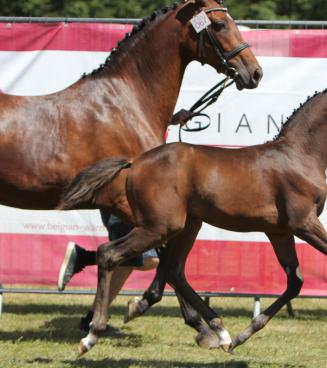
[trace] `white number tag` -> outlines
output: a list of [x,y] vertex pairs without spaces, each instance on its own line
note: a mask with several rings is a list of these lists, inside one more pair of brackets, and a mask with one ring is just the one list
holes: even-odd
[[201,32],[204,29],[211,24],[211,22],[209,18],[205,12],[203,11],[200,12],[200,13],[195,16],[190,20],[193,27],[197,33]]

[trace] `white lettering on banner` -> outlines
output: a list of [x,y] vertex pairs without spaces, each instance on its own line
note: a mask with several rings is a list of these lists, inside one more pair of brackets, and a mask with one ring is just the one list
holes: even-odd
[[247,114],[243,114],[239,123],[236,129],[235,133],[239,133],[238,132],[240,128],[244,128],[244,127],[248,129],[251,134],[252,134],[252,131],[246,115]]
[[203,11],[202,11],[199,13],[191,19],[191,23],[196,32],[199,33],[211,24],[211,22],[209,18],[205,12]]
[[[284,122],[284,116],[282,113],[279,120],[272,114],[268,113],[267,117],[262,119],[260,126],[253,124],[249,119],[246,113],[241,114],[241,116],[235,120],[231,121],[227,121],[224,116],[221,112],[219,112],[216,119],[211,120],[212,130],[212,134],[217,134],[213,139],[218,139],[218,134],[222,135],[227,131],[225,125],[232,126],[234,131],[233,132],[234,135],[242,133],[241,129],[245,129],[247,134],[255,134],[261,130],[266,129],[266,134],[270,137],[279,133]],[[188,128],[193,129],[198,129],[205,128],[208,124],[207,117],[196,117],[195,119],[187,123]],[[186,134],[185,138],[188,138],[186,130]],[[264,121],[267,123],[263,123]]]

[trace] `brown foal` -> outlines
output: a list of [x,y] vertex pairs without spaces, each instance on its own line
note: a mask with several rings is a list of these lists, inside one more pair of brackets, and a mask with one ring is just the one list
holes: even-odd
[[[327,92],[323,91],[311,98],[292,115],[273,142],[239,149],[227,149],[175,143],[157,147],[143,154],[133,162],[122,159],[104,161],[81,173],[72,183],[63,200],[62,208],[76,208],[86,200],[104,206],[113,184],[122,169],[129,168],[126,183],[127,196],[130,207],[130,215],[135,227],[128,235],[116,241],[102,245],[98,251],[98,263],[99,281],[97,293],[98,310],[106,310],[105,293],[110,284],[110,271],[123,261],[166,242],[167,246],[159,268],[160,277],[171,284],[186,303],[192,306],[217,333],[225,350],[231,351],[265,326],[270,319],[288,302],[299,294],[303,281],[295,249],[294,236],[306,241],[321,252],[327,255],[327,233],[317,218],[323,210],[326,197],[325,171],[327,167]],[[287,276],[287,286],[285,292],[263,312],[253,320],[247,328],[232,340],[216,313],[201,300],[187,282],[184,272],[186,259],[203,221],[228,230],[243,232],[258,231],[266,233],[279,261]],[[104,320],[100,320],[100,313],[95,313],[89,336],[82,340],[82,349],[90,340],[94,342]]]

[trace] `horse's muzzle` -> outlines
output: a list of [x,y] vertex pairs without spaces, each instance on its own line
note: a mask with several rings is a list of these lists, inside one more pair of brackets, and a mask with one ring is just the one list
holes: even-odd
[[245,88],[249,89],[253,89],[257,87],[259,83],[263,76],[262,68],[258,68],[254,70],[254,72],[249,75],[245,76],[240,72],[237,72],[236,76],[234,78],[236,85],[238,90],[241,90]]

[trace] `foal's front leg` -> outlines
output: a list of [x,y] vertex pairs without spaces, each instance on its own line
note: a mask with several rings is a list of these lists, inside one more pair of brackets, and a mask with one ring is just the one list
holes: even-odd
[[[132,299],[128,304],[128,311],[124,319],[125,323],[144,314],[151,306],[159,302],[162,298],[166,281],[166,268],[170,268],[174,266],[174,264],[169,264],[171,248],[161,248],[159,253],[160,263],[158,267],[154,278],[149,288],[145,292],[141,300],[137,298]],[[182,315],[186,324],[195,329],[198,333],[195,339],[197,344],[201,347],[207,349],[218,348],[220,344],[220,341],[215,333],[208,325],[194,308],[189,304],[186,301],[178,292],[178,287],[175,291],[179,302]],[[181,266],[184,270],[185,260],[184,260]]]
[[250,325],[234,339],[231,350],[240,345],[250,338],[253,334],[262,329],[277,312],[292,299],[298,295],[302,287],[303,281],[296,253],[294,238],[292,234],[278,234],[280,235],[267,234],[272,244],[277,257],[287,276],[287,287],[284,293],[263,312],[253,319]]
[[181,303],[181,307],[185,322],[190,326],[196,329],[199,333],[196,338],[198,344],[207,348],[220,347],[226,351],[230,348],[232,341],[228,332],[224,327],[222,319],[218,316],[216,312],[207,305],[191,287],[185,277],[185,265],[187,257],[193,245],[197,235],[201,227],[202,222],[192,218],[188,218],[183,231],[173,238],[168,241],[167,248],[166,261],[164,265],[165,269],[165,274],[168,282],[176,291],[178,298]]
[[[131,299],[128,303],[128,308],[127,312],[124,317],[124,323],[127,323],[132,320],[142,315],[153,305],[161,301],[166,283],[163,266],[162,262],[160,261],[156,271],[155,277],[148,288],[144,293],[141,299],[137,297]],[[164,249],[161,249],[159,255],[161,261]]]
[[98,279],[96,295],[94,303],[94,314],[91,322],[89,326],[90,328],[88,334],[85,338],[81,339],[79,349],[79,354],[82,355],[89,351],[96,343],[99,335],[106,330],[107,322],[108,317],[107,316],[109,303],[110,289],[110,282],[112,274],[108,269],[106,263],[100,262],[102,263],[98,263]]
[[107,322],[107,316],[110,294],[110,284],[112,273],[109,271],[113,271],[116,266],[129,259],[141,254],[145,251],[157,247],[161,242],[160,236],[152,232],[142,228],[134,228],[132,231],[123,237],[111,242],[100,246],[97,252],[98,276],[98,283],[94,307],[95,305],[94,315],[91,323],[90,324],[90,330],[86,338],[82,339],[80,345],[80,354],[84,354],[96,344],[98,337],[101,332],[105,331]]

